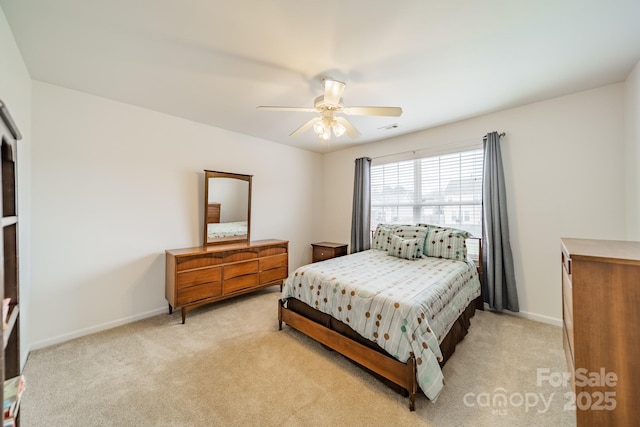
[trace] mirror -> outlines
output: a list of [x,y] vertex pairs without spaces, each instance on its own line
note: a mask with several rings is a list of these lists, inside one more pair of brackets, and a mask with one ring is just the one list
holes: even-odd
[[205,170],[204,239],[204,245],[210,245],[241,242],[250,242],[251,185],[252,176],[239,174]]

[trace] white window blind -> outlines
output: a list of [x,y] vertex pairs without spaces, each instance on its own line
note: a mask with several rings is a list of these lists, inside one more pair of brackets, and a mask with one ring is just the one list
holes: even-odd
[[371,167],[371,226],[374,231],[378,223],[386,223],[409,224],[424,223],[448,226],[470,231],[474,236],[481,236],[481,226],[483,149],[476,149],[467,151],[419,159],[376,165]]

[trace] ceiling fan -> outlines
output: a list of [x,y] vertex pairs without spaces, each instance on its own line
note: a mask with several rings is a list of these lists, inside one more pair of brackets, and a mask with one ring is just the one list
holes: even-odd
[[350,106],[344,106],[342,97],[346,84],[331,78],[323,78],[324,94],[315,98],[313,108],[277,106],[257,106],[258,109],[281,111],[314,112],[320,115],[306,122],[290,134],[290,136],[297,136],[312,128],[322,141],[329,141],[332,131],[335,136],[339,137],[346,133],[352,139],[361,134],[347,119],[336,114],[368,116],[392,116],[396,117],[402,115],[402,107]]

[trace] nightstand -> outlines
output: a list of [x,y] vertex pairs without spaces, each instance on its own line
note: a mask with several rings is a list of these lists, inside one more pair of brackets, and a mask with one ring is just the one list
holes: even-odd
[[320,242],[312,244],[313,250],[313,255],[312,262],[316,262],[325,260],[345,255],[347,255],[348,244],[325,242]]

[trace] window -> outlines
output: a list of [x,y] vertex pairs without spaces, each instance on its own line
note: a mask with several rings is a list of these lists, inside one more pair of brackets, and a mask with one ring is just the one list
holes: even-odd
[[482,206],[482,185],[483,149],[474,150],[372,166],[371,171],[371,226],[374,231],[378,223],[414,224],[419,223],[437,224],[462,229],[470,232],[477,237],[481,236]]

